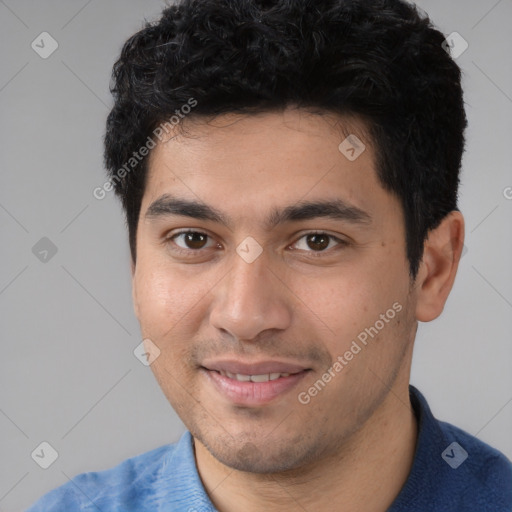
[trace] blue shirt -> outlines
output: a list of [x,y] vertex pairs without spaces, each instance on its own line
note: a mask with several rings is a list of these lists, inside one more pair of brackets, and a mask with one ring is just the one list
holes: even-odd
[[[512,463],[500,452],[458,428],[434,418],[424,397],[416,388],[410,386],[411,402],[418,421],[418,439],[413,465],[407,481],[388,512],[512,512]],[[126,460],[115,467],[107,470],[80,474],[67,483],[43,496],[26,512],[73,512],[77,511],[106,512],[216,512],[203,486],[197,471],[191,434],[187,430],[178,443],[166,445]]]

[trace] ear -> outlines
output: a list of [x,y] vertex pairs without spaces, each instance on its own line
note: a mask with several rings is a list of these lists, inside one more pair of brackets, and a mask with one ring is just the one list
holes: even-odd
[[137,318],[139,318],[139,308],[137,296],[136,281],[135,277],[136,267],[136,266],[132,259],[131,264],[131,272],[132,294],[132,299],[134,310],[134,312]]
[[416,311],[416,320],[426,322],[436,319],[442,312],[445,304],[453,285],[464,246],[464,219],[460,211],[451,211],[442,221],[438,227],[430,232],[424,246],[424,250],[415,284],[417,298]]

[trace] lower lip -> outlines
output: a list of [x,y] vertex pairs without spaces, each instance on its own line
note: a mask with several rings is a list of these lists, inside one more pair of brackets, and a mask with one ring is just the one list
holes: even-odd
[[201,369],[214,384],[219,392],[226,397],[236,405],[263,405],[268,403],[289,391],[299,383],[304,377],[308,371],[307,370],[285,377],[281,377],[275,380],[263,382],[244,382],[229,378],[213,370]]

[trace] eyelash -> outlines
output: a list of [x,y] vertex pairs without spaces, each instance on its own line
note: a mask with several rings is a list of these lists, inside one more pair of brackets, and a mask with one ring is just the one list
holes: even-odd
[[[200,231],[190,229],[175,233],[165,238],[165,243],[172,242],[174,245],[173,252],[183,255],[191,255],[191,253],[198,253],[204,249],[185,249],[176,245],[173,240],[181,235],[192,234],[196,234],[203,235],[209,238],[211,238],[208,234]],[[293,246],[300,240],[311,235],[323,235],[337,242],[337,247],[346,247],[351,244],[347,241],[321,231],[313,231],[302,234],[294,243]],[[325,254],[331,252],[332,248],[328,249],[325,249],[321,251],[306,251],[312,258],[321,257]],[[207,248],[203,250],[209,249]]]

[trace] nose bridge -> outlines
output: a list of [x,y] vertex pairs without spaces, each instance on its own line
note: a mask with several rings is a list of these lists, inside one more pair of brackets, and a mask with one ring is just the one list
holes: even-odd
[[260,332],[269,329],[284,329],[290,320],[288,308],[286,306],[281,284],[268,267],[268,260],[263,253],[253,261],[247,260],[235,253],[232,259],[232,266],[222,283],[217,289],[217,294],[211,315],[211,323],[218,329],[228,332],[234,337],[238,339],[250,340],[256,338]]
[[237,304],[248,306],[256,307],[255,312],[258,308],[258,301],[262,305],[261,296],[268,294],[268,276],[266,275],[269,271],[265,265],[264,257],[261,256],[252,262],[248,262],[237,256],[233,258],[233,264],[232,269],[228,276],[228,285],[227,290],[228,296],[228,300],[233,301]]

